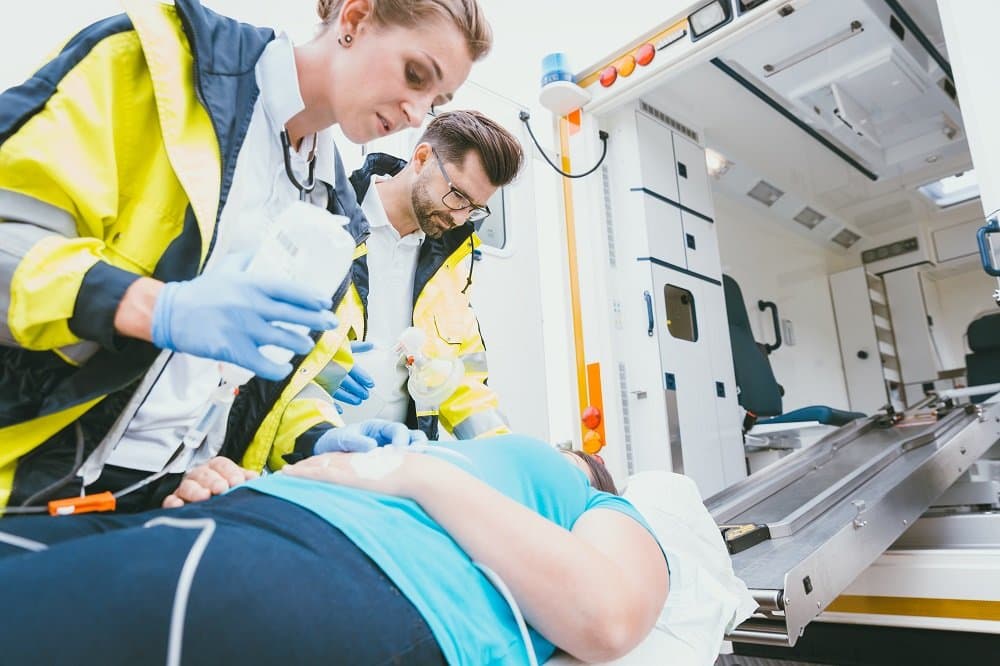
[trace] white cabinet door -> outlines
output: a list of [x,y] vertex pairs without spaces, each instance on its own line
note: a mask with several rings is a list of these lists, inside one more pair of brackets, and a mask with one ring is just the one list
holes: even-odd
[[742,433],[742,412],[739,406],[736,388],[735,375],[723,287],[703,281],[698,287],[700,301],[701,334],[711,350],[711,378],[716,385],[714,404],[717,416],[718,448],[720,453],[719,468],[723,474],[726,487],[746,477],[747,473]]
[[[936,381],[941,369],[937,351],[931,335],[920,276],[920,266],[889,272],[882,275],[885,286],[895,337],[895,344],[903,384],[916,384]],[[915,394],[907,393],[908,397]]]
[[[718,378],[714,370],[714,356],[719,351],[712,344],[717,338],[709,329],[717,325],[708,310],[721,304],[711,296],[711,290],[722,291],[719,286],[668,268],[653,266],[653,275],[664,401],[669,427],[671,459],[674,471],[681,472],[693,479],[703,495],[707,497],[725,488],[732,468],[742,464],[742,443],[739,437],[731,442],[724,442],[722,438],[732,434],[729,428],[720,428],[718,403],[732,395],[733,386],[727,388],[728,378]],[[737,447],[736,459],[727,464],[722,460],[726,451],[732,452],[733,445]]]
[[870,414],[884,406],[889,401],[883,371],[880,351],[873,318],[866,275],[863,266],[830,275],[830,283],[848,395],[851,409]]
[[649,194],[640,192],[633,195],[642,197],[649,250],[648,256],[674,265],[683,268],[687,268],[687,261],[685,249],[685,238],[680,211],[673,206]]
[[671,131],[665,126],[643,114],[636,112],[637,134],[642,187],[660,196],[676,202],[678,198],[678,188]]
[[631,446],[634,468],[632,473],[650,470],[671,470],[669,425],[663,399],[663,377],[660,367],[659,339],[656,333],[658,319],[654,294],[651,262],[645,262],[635,273],[635,288],[628,289],[622,301],[622,326],[616,330],[623,366],[617,369],[619,388],[624,406],[623,416],[626,444]]
[[721,282],[721,266],[715,224],[686,212],[681,212],[685,250],[688,270]]
[[703,149],[697,144],[678,134],[674,134],[673,138],[679,196],[679,203],[685,207],[697,212],[706,217],[712,219],[714,215],[712,201],[711,191]]

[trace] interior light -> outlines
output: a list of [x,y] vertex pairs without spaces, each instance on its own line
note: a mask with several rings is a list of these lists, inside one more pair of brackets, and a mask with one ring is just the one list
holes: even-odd
[[842,228],[838,233],[833,236],[830,240],[843,248],[847,249],[854,245],[861,237],[860,235],[846,228]]
[[766,206],[770,207],[780,198],[784,195],[784,192],[766,181],[760,180],[747,194],[747,195]]
[[710,148],[706,148],[705,153],[706,167],[709,175],[717,179],[721,178],[734,164],[721,154]]
[[716,0],[697,10],[688,17],[688,22],[692,32],[692,40],[696,40],[712,32],[732,19],[732,8],[730,3],[722,0]]
[[825,219],[824,215],[816,211],[810,207],[806,206],[793,218],[795,221],[811,230],[820,224]]

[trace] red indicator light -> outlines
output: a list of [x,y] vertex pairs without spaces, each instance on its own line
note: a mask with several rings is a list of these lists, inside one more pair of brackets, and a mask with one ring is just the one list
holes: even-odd
[[641,66],[646,66],[654,59],[656,51],[653,45],[649,43],[647,43],[638,48],[635,55],[636,62]]
[[588,406],[583,410],[581,420],[586,427],[590,429],[597,429],[600,424],[602,419],[600,410],[593,406]]
[[608,66],[601,73],[599,81],[603,87],[609,87],[616,82],[618,74],[617,69],[613,66]]

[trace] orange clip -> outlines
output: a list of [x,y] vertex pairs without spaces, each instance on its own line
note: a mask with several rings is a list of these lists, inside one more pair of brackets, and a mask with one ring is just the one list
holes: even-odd
[[100,493],[50,501],[48,507],[50,515],[56,516],[95,512],[114,511],[116,507],[116,499],[110,491]]

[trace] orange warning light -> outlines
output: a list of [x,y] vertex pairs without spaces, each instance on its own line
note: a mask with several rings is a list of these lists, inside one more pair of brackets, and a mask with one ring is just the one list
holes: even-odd
[[603,448],[605,444],[600,434],[595,430],[587,430],[584,434],[582,447],[584,451],[589,454],[596,454]]
[[627,55],[617,62],[618,73],[624,77],[628,77],[635,70],[636,64],[636,59],[631,55]]

